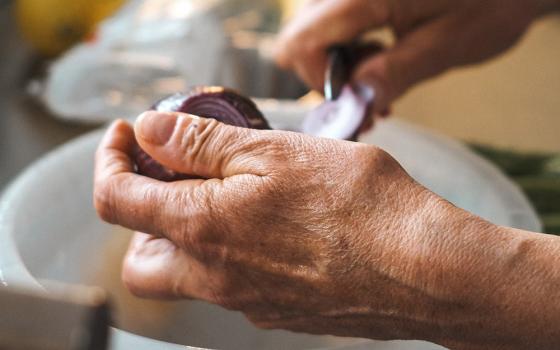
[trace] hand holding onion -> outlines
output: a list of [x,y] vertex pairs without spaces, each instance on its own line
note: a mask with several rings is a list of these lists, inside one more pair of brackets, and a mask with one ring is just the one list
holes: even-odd
[[[213,87],[199,86],[191,89],[185,93],[178,93],[163,99],[155,104],[152,109],[156,111],[169,112],[179,112],[210,117],[226,124],[247,128],[260,129],[270,129],[266,120],[254,103],[254,102],[232,90],[221,87]],[[189,178],[193,176],[174,171],[161,165],[140,148],[137,148],[134,159],[137,167],[138,173],[163,181],[175,181]],[[159,128],[158,124],[153,127]]]
[[[123,278],[128,287],[139,295],[155,297],[197,298],[242,311],[260,327],[284,328],[315,333],[331,332],[340,335],[371,336],[370,329],[377,329],[377,337],[397,336],[386,313],[394,307],[386,303],[384,295],[403,295],[403,300],[395,301],[414,308],[413,299],[406,297],[409,287],[402,285],[415,267],[406,252],[413,247],[413,238],[421,233],[422,223],[433,208],[425,204],[436,197],[412,180],[388,154],[370,145],[310,137],[299,133],[233,127],[216,121],[181,113],[152,111],[144,113],[132,128],[124,122],[116,122],[108,132],[97,153],[95,205],[104,220],[153,235],[136,234],[125,260]],[[200,178],[165,182],[135,174],[132,161],[137,145],[168,169]],[[367,322],[352,313],[358,308],[372,315]],[[400,267],[392,266],[395,260],[401,261]],[[373,290],[378,298],[370,298]]]
[[[140,117],[133,128],[121,120],[111,126],[97,151],[94,198],[97,211],[104,220],[138,231],[132,241],[123,266],[123,281],[133,293],[143,297],[201,299],[241,312],[261,328],[279,328],[309,333],[387,339],[425,339],[457,349],[492,349],[557,348],[560,344],[558,293],[560,245],[558,238],[494,226],[449,204],[413,181],[389,154],[371,145],[313,137],[291,132],[241,128],[183,113],[148,111]],[[188,174],[192,178],[168,183],[136,174],[134,160],[138,146],[159,163],[177,173]]]
[[[133,128],[120,120],[111,126],[97,151],[94,195],[96,208],[103,220],[145,233],[136,233],[124,261],[123,280],[135,294],[147,297],[174,298],[198,298],[242,312],[259,327],[379,339],[424,339],[455,349],[560,349],[560,238],[496,226],[457,208],[414,182],[389,154],[372,146],[281,131],[248,129],[253,125],[225,125],[228,121],[202,118],[191,114],[219,117],[203,111],[166,108],[167,112],[154,111],[143,114]],[[350,41],[371,28],[389,24],[399,35],[396,46],[360,64],[353,76],[354,86],[373,86],[376,94],[374,112],[382,112],[392,101],[416,83],[456,65],[469,64],[493,56],[513,44],[536,15],[559,9],[557,0],[525,0],[513,5],[506,1],[341,1],[308,1],[308,10],[288,27],[280,39],[278,62],[297,71],[311,86],[321,88],[328,46]],[[322,128],[331,106],[306,125],[332,138],[332,128]],[[361,112],[368,109],[357,94],[348,93],[350,104],[341,106]],[[351,119],[352,127],[334,137],[353,138],[361,120]],[[229,101],[226,116],[235,115],[238,105]]]

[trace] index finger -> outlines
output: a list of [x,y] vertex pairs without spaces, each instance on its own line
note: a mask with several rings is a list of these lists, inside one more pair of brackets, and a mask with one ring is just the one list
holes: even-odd
[[327,0],[312,3],[300,11],[298,16],[281,32],[277,45],[275,59],[281,67],[295,69],[305,82],[316,88],[320,88],[323,82],[326,62],[326,49],[335,44],[343,44],[352,41],[371,28],[379,27],[388,23],[390,16],[389,2],[378,0]]
[[122,120],[117,120],[110,125],[100,143],[96,152],[95,159],[95,181],[105,179],[117,174],[124,173],[130,173],[134,172],[134,165],[132,160],[134,149],[137,145],[132,128],[128,123]]
[[148,232],[157,235],[166,237],[178,243],[184,241],[184,237],[179,236],[176,227],[180,225],[184,230],[181,234],[196,234],[195,229],[200,230],[205,228],[206,217],[211,208],[207,208],[197,203],[210,203],[203,199],[205,191],[200,186],[203,180],[189,180],[173,183],[162,182],[134,173],[134,164],[133,159],[136,143],[132,127],[126,122],[120,120],[113,123],[109,128],[100,144],[96,153],[94,188],[94,205],[100,217],[107,222],[120,225],[133,230]]

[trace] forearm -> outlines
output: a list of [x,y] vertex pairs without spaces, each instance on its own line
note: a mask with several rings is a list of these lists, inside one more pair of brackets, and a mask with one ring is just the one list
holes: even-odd
[[[421,338],[438,343],[453,349],[497,349],[560,348],[560,238],[492,225],[477,217],[453,207],[446,203],[442,203],[441,213],[432,213],[426,231],[428,246],[423,248],[429,252],[429,263],[425,262],[426,256],[417,258],[415,262],[418,268],[413,270],[417,280],[423,280],[423,284],[414,286],[424,291],[426,304],[419,307],[416,321],[412,327],[417,329]],[[425,320],[418,324],[418,320]]]

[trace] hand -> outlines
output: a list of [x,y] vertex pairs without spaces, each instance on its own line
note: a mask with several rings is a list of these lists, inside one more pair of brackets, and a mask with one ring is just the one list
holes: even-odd
[[415,84],[455,66],[476,63],[497,55],[515,43],[524,32],[535,17],[560,6],[559,0],[522,0],[513,2],[504,0],[310,0],[282,32],[278,40],[276,58],[279,65],[296,71],[307,84],[316,89],[321,90],[324,78],[327,48],[335,44],[350,42],[371,29],[389,26],[397,36],[397,43],[385,52],[365,61],[357,67],[352,79],[356,84],[374,86],[377,94],[375,112],[386,110],[390,103]]
[[[423,293],[413,285],[411,278],[415,274],[409,249],[416,250],[415,241],[425,227],[427,214],[444,202],[412,180],[388,154],[370,145],[316,138],[296,133],[242,129],[179,113],[160,115],[150,111],[137,121],[135,131],[124,122],[116,122],[107,133],[97,152],[95,183],[95,205],[103,220],[153,235],[136,233],[124,262],[123,279],[132,292],[142,296],[166,298],[197,298],[244,312],[251,321],[263,328],[283,328],[297,331],[389,339],[414,337],[405,331],[406,315],[419,308],[418,301]],[[134,134],[140,146],[165,166],[184,173],[195,174],[208,179],[165,183],[134,174],[131,156],[136,143]]]
[[[560,241],[558,237],[498,227],[457,208],[415,183],[386,152],[369,145],[311,137],[297,133],[243,129],[180,113],[162,114],[147,112],[136,122],[135,130],[121,120],[112,125],[97,150],[94,195],[97,212],[106,221],[149,234],[136,233],[124,261],[123,281],[134,294],[147,297],[201,299],[242,312],[259,327],[378,339],[424,339],[455,349],[554,349],[560,347],[560,268]],[[135,174],[131,157],[138,142],[154,159],[174,170],[206,178],[166,183]]]

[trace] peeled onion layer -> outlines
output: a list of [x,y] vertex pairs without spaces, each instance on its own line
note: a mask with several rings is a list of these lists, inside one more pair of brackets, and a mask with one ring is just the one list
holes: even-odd
[[302,125],[302,132],[312,136],[329,138],[356,141],[361,127],[364,123],[368,115],[373,96],[367,98],[355,92],[351,86],[347,83],[343,88],[338,99],[331,101],[326,101],[308,113]]
[[[257,129],[270,129],[269,124],[253,102],[249,99],[232,90],[221,87],[196,87],[185,93],[178,93],[161,100],[152,107],[153,110],[164,112],[178,112],[187,113],[207,118],[212,118],[226,124],[241,127]],[[165,167],[148,155],[145,151],[138,147],[135,156],[135,161],[138,173],[162,181],[168,182],[182,180],[196,177],[186,174],[179,173]]]

